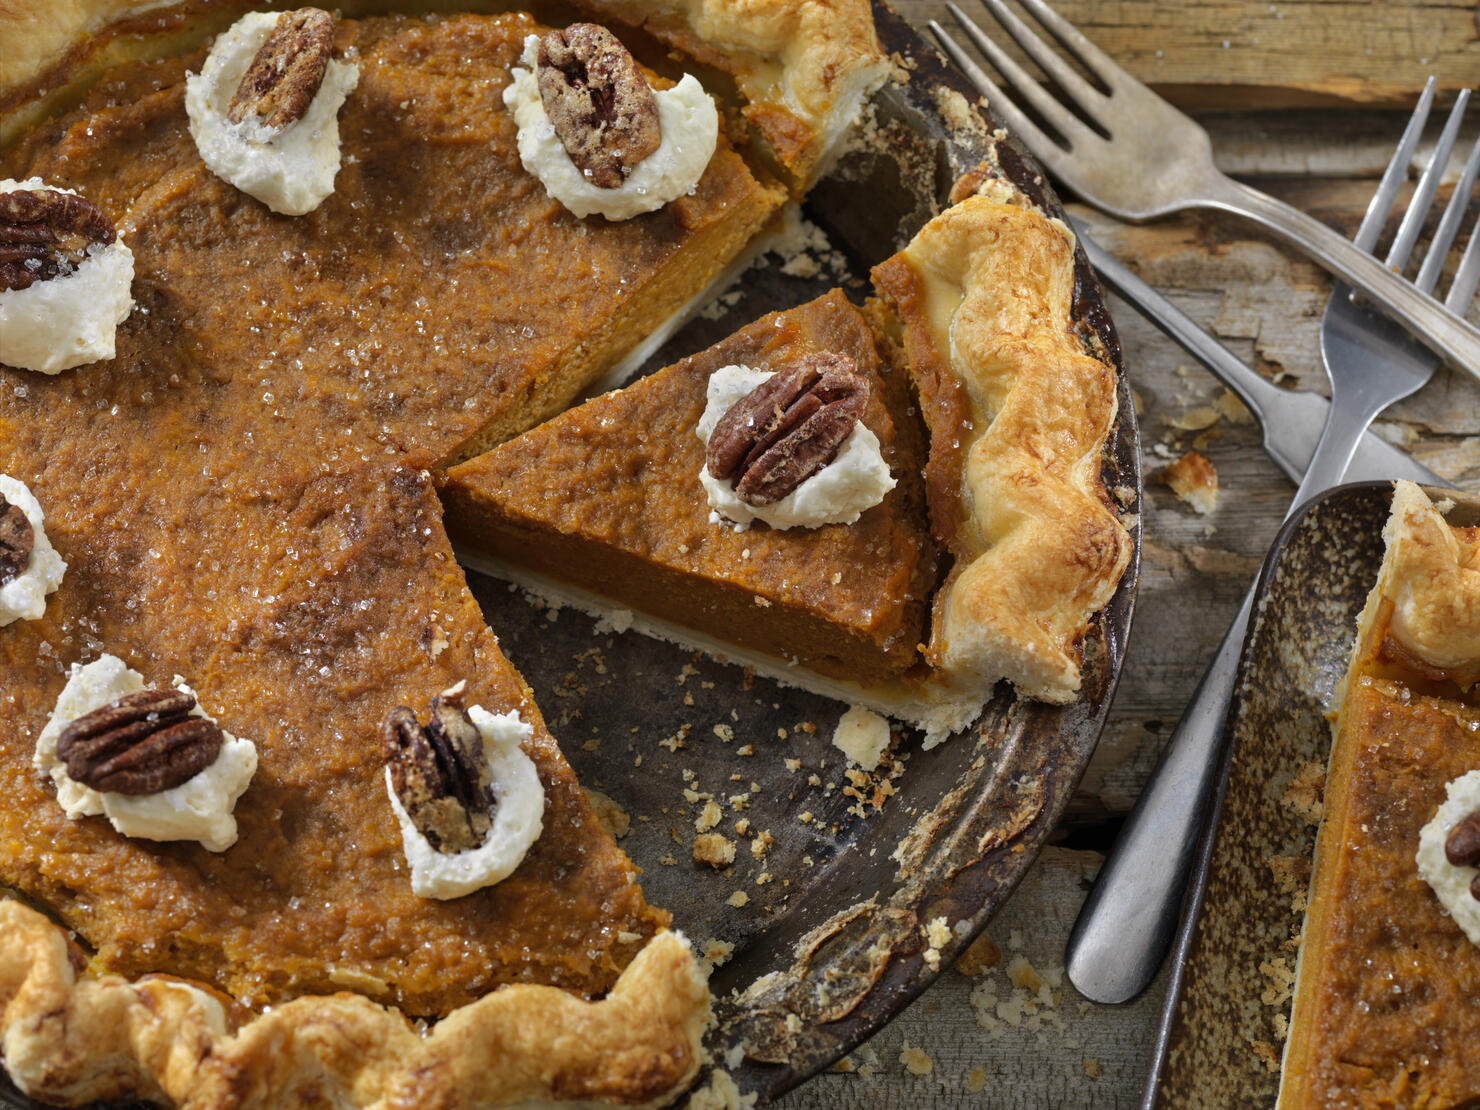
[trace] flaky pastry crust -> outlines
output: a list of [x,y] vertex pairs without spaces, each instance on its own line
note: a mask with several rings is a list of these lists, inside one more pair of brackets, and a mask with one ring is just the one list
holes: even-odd
[[[1409,481],[1399,481],[1395,486],[1391,514],[1384,530],[1386,551],[1376,587],[1363,617],[1363,640],[1381,634],[1412,663],[1443,671],[1469,672],[1480,666],[1480,530],[1451,527],[1421,488]],[[1375,627],[1378,606],[1384,600],[1391,608],[1386,628]]]
[[606,999],[589,1002],[552,987],[512,984],[461,1008],[423,1033],[395,1011],[350,993],[299,998],[232,1028],[226,1011],[211,994],[178,980],[155,978],[131,982],[114,975],[91,977],[77,973],[64,931],[16,901],[0,900],[0,1055],[18,1088],[32,1096],[69,1105],[132,1096],[187,1108],[350,1106],[379,1110],[544,1104],[660,1105],[692,1082],[701,1063],[700,1037],[710,1018],[707,986],[686,940],[667,930],[654,937],[628,966]]
[[983,690],[983,701],[998,678],[1008,678],[1022,695],[1058,704],[1072,700],[1081,685],[1080,642],[1091,616],[1108,602],[1131,558],[1132,539],[1105,501],[1101,476],[1102,453],[1117,414],[1116,370],[1088,354],[1073,329],[1074,243],[1068,228],[1031,210],[972,195],[929,222],[904,250],[874,270],[874,283],[898,320],[931,436],[931,460],[927,471],[932,525],[957,559],[950,577],[936,597],[930,654],[948,684]]

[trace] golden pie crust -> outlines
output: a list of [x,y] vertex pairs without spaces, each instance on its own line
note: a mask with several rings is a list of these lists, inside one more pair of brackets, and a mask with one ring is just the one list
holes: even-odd
[[956,561],[949,578],[937,594],[927,657],[946,686],[986,700],[998,679],[1007,678],[1023,696],[1062,705],[1077,696],[1082,670],[1082,640],[1090,618],[1108,602],[1131,559],[1132,540],[1110,505],[1102,479],[1103,451],[1117,416],[1115,367],[1088,354],[1073,327],[1074,241],[1064,224],[1027,208],[973,194],[929,222],[903,251],[873,269],[874,284],[891,314],[918,390],[931,445],[926,477],[932,527]]
[[1351,663],[1338,694],[1329,767],[1279,1097],[1280,1108],[1457,1107],[1480,1094],[1480,1068],[1468,1050],[1480,1028],[1480,950],[1468,939],[1418,873],[1415,857],[1421,829],[1445,800],[1447,783],[1480,767],[1480,708],[1468,687],[1480,658],[1480,529],[1451,527],[1418,486],[1399,481],[1385,532],[1386,554],[1361,617]]

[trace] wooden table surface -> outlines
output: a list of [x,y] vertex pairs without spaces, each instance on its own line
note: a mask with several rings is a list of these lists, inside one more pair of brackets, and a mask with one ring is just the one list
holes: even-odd
[[[1272,540],[1295,489],[1261,450],[1257,427],[1217,408],[1224,387],[1127,305],[1110,298],[1138,405],[1147,492],[1139,601],[1119,693],[1099,748],[1059,836],[988,931],[999,956],[973,977],[952,970],[839,1070],[819,1076],[780,1102],[788,1110],[897,1107],[1110,1108],[1138,1105],[1165,987],[1166,970],[1140,1000],[1115,1008],[1088,1003],[1062,977],[1064,941],[1120,815],[1128,810]],[[1352,234],[1425,78],[1432,71],[1448,92],[1480,76],[1480,10],[1473,0],[1194,0],[1174,6],[1145,0],[1056,0],[1056,7],[1122,64],[1205,123],[1220,168]],[[1239,220],[1203,213],[1132,227],[1071,204],[1101,242],[1263,375],[1291,388],[1326,392],[1317,335],[1329,284],[1325,273]],[[1480,487],[1480,384],[1445,367],[1422,392],[1387,413],[1378,428],[1434,470],[1470,490]],[[1217,469],[1220,491],[1216,511],[1201,516],[1155,480],[1163,466],[1190,448],[1202,452]],[[928,19],[951,20],[941,0],[894,0],[922,30]],[[1450,188],[1458,174],[1457,158],[1446,176]]]

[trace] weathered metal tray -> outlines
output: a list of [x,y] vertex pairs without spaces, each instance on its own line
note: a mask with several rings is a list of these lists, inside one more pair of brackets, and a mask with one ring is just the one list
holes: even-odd
[[[632,820],[622,846],[643,870],[643,889],[701,949],[733,948],[712,977],[717,1020],[707,1044],[740,1087],[766,1103],[850,1051],[903,1009],[984,926],[1020,880],[1061,815],[1097,743],[1122,664],[1138,577],[1141,491],[1138,433],[1117,339],[1100,290],[1081,252],[1074,304],[1086,346],[1122,369],[1119,418],[1104,455],[1104,484],[1116,492],[1137,547],[1121,586],[1086,636],[1083,697],[1065,708],[1020,701],[1001,686],[979,726],[927,753],[913,734],[898,741],[892,767],[862,779],[830,742],[844,706],[632,632],[618,634],[578,611],[556,609],[480,572],[469,572],[470,583],[506,654],[525,676],[581,782],[616,799]],[[649,371],[702,348],[767,311],[797,305],[839,284],[858,302],[869,296],[867,269],[892,254],[947,203],[952,184],[986,160],[1048,213],[1063,211],[1030,159],[977,104],[977,96],[895,12],[874,0],[880,36],[909,79],[888,84],[874,97],[869,137],[811,191],[803,214],[828,236],[799,266],[765,258],[723,300],[724,312],[707,312],[677,333],[646,365]],[[724,811],[719,829],[740,845],[736,864],[719,872],[693,863],[691,845],[708,794]],[[737,819],[775,839],[759,858],[734,830]],[[943,917],[950,938],[930,952],[925,927]],[[0,1103],[37,1107],[14,1092],[0,1073]]]
[[[1391,499],[1391,482],[1346,485],[1315,498],[1283,527],[1266,558],[1228,722],[1230,737],[1220,791],[1173,957],[1174,967],[1143,1104],[1144,1108],[1272,1107],[1276,1101],[1285,1029],[1288,1023],[1305,895],[1317,828],[1312,792],[1323,782],[1331,740],[1326,711],[1350,658],[1359,614],[1376,579],[1384,550],[1382,535]],[[1431,491],[1457,502],[1448,519],[1460,525],[1480,521],[1480,499],[1451,490]]]

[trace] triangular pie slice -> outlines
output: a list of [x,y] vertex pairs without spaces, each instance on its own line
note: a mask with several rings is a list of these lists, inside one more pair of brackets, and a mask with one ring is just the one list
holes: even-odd
[[[706,648],[772,675],[919,725],[931,744],[971,722],[1003,677],[1028,696],[1065,703],[1078,692],[1083,635],[1090,617],[1108,601],[1130,559],[1131,541],[1109,504],[1101,478],[1101,455],[1116,414],[1116,370],[1087,352],[1072,329],[1073,241],[1066,227],[1025,208],[971,196],[928,224],[906,249],[874,271],[882,302],[869,320],[838,294],[762,319],[704,352],[572,411],[448,472],[444,492],[451,526],[473,563],[492,555],[491,569],[600,612],[628,606],[659,620],[638,626]],[[862,421],[885,441],[898,486],[855,524],[738,532],[712,513],[699,479],[705,451],[695,432],[710,374],[728,364],[764,364],[771,370],[815,350],[834,350],[878,369],[877,406]],[[938,566],[935,542],[953,558]]]
[[[554,581],[567,583],[666,622],[700,630],[722,643],[798,663],[825,677],[882,684],[916,667],[937,565],[924,517],[921,442],[903,374],[880,359],[873,330],[842,293],[834,291],[804,306],[766,316],[697,355],[586,403],[448,472],[443,490],[451,523],[471,551],[487,553]],[[705,443],[695,434],[712,373],[729,364],[775,370],[818,352],[846,355],[873,386],[862,423],[874,433],[899,484],[855,523],[780,530],[760,523],[742,531],[714,518],[698,475],[705,464]]]

